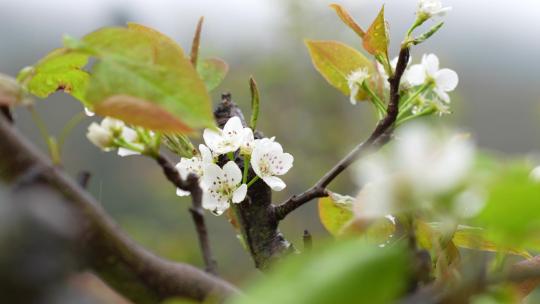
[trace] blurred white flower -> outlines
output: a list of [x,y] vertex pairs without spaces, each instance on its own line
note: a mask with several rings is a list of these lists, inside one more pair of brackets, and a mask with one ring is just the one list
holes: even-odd
[[245,199],[247,191],[247,184],[240,184],[242,180],[242,174],[239,168],[234,161],[229,161],[221,169],[217,164],[211,163],[204,163],[204,173],[201,179],[201,186],[203,190],[202,206],[217,215],[221,215],[224,211],[228,209],[231,203],[240,203]]
[[486,198],[485,194],[481,191],[477,189],[468,189],[458,194],[454,200],[453,209],[453,214],[454,214],[462,218],[469,218],[473,217],[479,213],[484,207],[486,203]]
[[530,172],[529,177],[534,181],[540,183],[540,166],[537,166]]
[[[204,171],[203,169],[205,164],[214,162],[211,151],[206,146],[201,144],[199,147],[200,154],[195,156],[191,158],[186,158],[182,157],[180,161],[176,166],[181,178],[184,180],[190,175],[188,174],[194,174],[199,177],[199,178],[203,176]],[[179,196],[186,196],[190,195],[190,192],[177,188],[176,194]]]
[[244,128],[239,118],[235,116],[229,119],[222,130],[217,130],[205,129],[203,135],[204,140],[206,144],[214,153],[218,155],[234,152],[241,147],[247,137],[249,139],[249,128]]
[[[423,207],[426,202],[455,189],[463,182],[472,169],[474,154],[474,144],[463,136],[448,137],[432,131],[426,125],[412,125],[406,127],[396,134],[396,140],[388,156],[375,155],[367,158],[360,162],[357,171],[357,181],[364,187],[358,197],[357,214],[368,217],[381,217],[406,208]],[[410,203],[417,203],[416,207]]]
[[417,16],[422,19],[428,19],[434,16],[443,16],[453,8],[449,7],[443,7],[443,6],[440,0],[420,0],[418,3],[417,12]]
[[292,166],[294,159],[292,155],[288,153],[284,153],[281,145],[272,139],[264,138],[255,142],[255,146],[252,153],[250,162],[255,173],[274,191],[282,191],[287,185],[277,176],[286,174]]
[[360,68],[350,73],[347,77],[348,84],[350,91],[350,100],[351,104],[355,105],[357,102],[356,97],[361,88],[363,82],[370,76],[367,68]]
[[86,116],[91,117],[95,116],[95,113],[88,108],[86,107],[84,107],[84,111],[86,115]]
[[439,69],[439,58],[434,54],[425,54],[422,58],[421,64],[417,64],[410,67],[406,77],[408,82],[413,86],[425,84],[427,82],[433,82],[433,90],[438,96],[442,100],[447,103],[449,103],[450,99],[447,93],[454,90],[457,86],[459,81],[457,73],[450,69]]

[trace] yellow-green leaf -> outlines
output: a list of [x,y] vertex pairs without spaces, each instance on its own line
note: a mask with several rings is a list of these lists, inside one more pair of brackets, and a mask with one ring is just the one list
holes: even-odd
[[340,235],[343,228],[349,224],[353,218],[352,205],[352,201],[343,201],[339,202],[335,200],[332,196],[330,196],[319,199],[318,207],[319,211],[319,217],[321,222],[328,232],[334,236]]
[[[308,48],[314,66],[321,75],[333,86],[342,92],[346,96],[350,96],[350,91],[347,78],[352,72],[362,68],[367,68],[371,75],[375,72],[372,63],[361,53],[355,49],[343,43],[335,41],[326,41],[306,40],[306,44]],[[360,95],[357,99],[361,100],[365,99],[365,93],[360,89]]]
[[221,59],[217,58],[209,58],[198,62],[197,67],[197,72],[204,82],[208,91],[211,91],[217,87],[224,79],[228,72],[229,67],[227,63]]
[[387,24],[385,20],[384,13],[384,5],[378,15],[365,34],[363,38],[363,45],[366,51],[375,56],[381,56],[387,58],[388,49],[389,41],[389,37]]
[[527,258],[531,258],[532,256],[528,251],[523,249],[517,248],[513,248],[497,244],[494,242],[488,239],[484,229],[478,228],[477,227],[463,226],[460,225],[454,234],[453,239],[454,244],[458,247],[471,249],[478,250],[494,252],[501,252],[509,254],[518,255]]
[[138,24],[130,23],[127,28],[115,27],[103,28],[87,35],[78,43],[70,42],[70,46],[95,56],[98,60],[94,66],[85,97],[92,105],[96,113],[121,119],[128,123],[159,131],[184,133],[194,129],[214,126],[210,97],[204,83],[179,45],[171,39],[155,30]]
[[17,79],[28,91],[28,92],[41,98],[45,98],[57,91],[63,91],[71,95],[86,105],[84,94],[88,83],[89,75],[83,68],[88,62],[89,57],[88,54],[64,48],[60,48],[54,50],[39,61],[36,65],[24,69],[20,71]]
[[356,33],[359,37],[363,38],[365,34],[365,33],[362,29],[357,23],[350,15],[341,5],[334,3],[329,5],[331,6],[330,7],[334,9],[337,14],[342,21],[344,23]]

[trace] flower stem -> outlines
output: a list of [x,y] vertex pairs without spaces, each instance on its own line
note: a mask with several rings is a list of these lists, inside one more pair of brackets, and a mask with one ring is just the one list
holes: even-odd
[[363,83],[362,81],[362,86],[366,92],[370,95],[371,99],[377,110],[380,119],[381,118],[382,118],[386,112],[385,106],[384,105],[382,101],[379,97],[369,86],[365,80]]
[[248,188],[259,179],[259,176],[255,176],[247,185]]
[[403,102],[400,105],[399,113],[398,115],[398,119],[400,118],[407,113],[408,109],[409,111],[413,105],[412,102],[419,96],[432,86],[432,82],[429,82],[423,85],[409,97]]
[[65,124],[60,135],[58,139],[58,151],[60,155],[63,147],[68,136],[70,135],[74,128],[86,118],[86,115],[84,111],[77,113],[71,117],[69,121]]
[[234,153],[233,152],[229,152],[228,154],[227,152],[227,155],[229,159],[229,160],[234,161],[235,157],[234,159]]
[[244,185],[247,181],[249,168],[249,156],[245,155],[247,156],[244,156],[244,162],[243,175],[242,182]]
[[34,106],[31,105],[26,108],[30,111],[32,119],[36,125],[47,146],[49,154],[53,163],[56,164],[61,164],[61,159],[57,142],[55,137],[51,136],[43,120],[39,114],[36,110]]

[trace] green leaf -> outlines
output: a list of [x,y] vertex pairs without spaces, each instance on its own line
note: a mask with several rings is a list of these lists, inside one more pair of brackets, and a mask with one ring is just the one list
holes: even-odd
[[388,248],[380,248],[358,240],[334,243],[324,250],[305,253],[285,261],[276,268],[266,277],[249,289],[246,295],[241,295],[229,302],[235,304],[249,304],[253,303],[262,304],[323,304],[346,303],[368,303],[373,304],[394,302],[406,287],[409,268],[409,260],[406,250],[397,244]]
[[150,28],[132,23],[126,28],[111,27],[101,29],[87,35],[78,43],[69,42],[69,45],[94,56],[99,59],[93,68],[85,98],[93,105],[94,111],[100,115],[118,118],[128,123],[163,132],[188,132],[193,129],[214,126],[210,98],[204,83],[179,45],[168,37]]
[[531,168],[525,164],[515,164],[504,166],[488,189],[488,195],[486,206],[475,219],[477,225],[483,227],[489,232],[490,238],[502,242],[506,245],[521,245],[529,241],[537,242],[537,237],[540,232],[540,210],[539,206],[540,198],[540,184],[532,180],[529,176]]
[[253,130],[257,129],[256,128],[257,122],[259,114],[260,104],[260,96],[257,84],[254,78],[251,75],[249,82],[250,86],[251,100],[251,108],[252,110],[250,122],[250,128]]
[[[374,69],[372,63],[361,53],[355,49],[343,43],[335,41],[324,41],[306,40],[306,44],[308,48],[314,66],[321,75],[333,86],[342,92],[346,96],[350,96],[350,91],[347,78],[352,72],[362,68],[367,68],[370,74],[374,74]],[[367,96],[363,90],[361,90],[357,100],[363,100]]]
[[24,69],[20,71],[17,79],[30,93],[41,98],[45,98],[57,91],[63,91],[71,95],[86,105],[84,94],[88,83],[89,75],[83,68],[88,62],[89,56],[81,52],[67,49],[68,48],[60,48],[54,50],[44,57],[35,65]]
[[388,57],[389,36],[387,24],[385,20],[384,13],[384,5],[380,11],[378,15],[369,28],[364,36],[363,41],[363,45],[366,51],[375,56],[380,56],[384,58]]
[[350,15],[341,5],[334,3],[329,5],[331,6],[330,7],[335,10],[335,11],[339,17],[342,21],[344,23],[356,33],[359,37],[363,38],[365,34],[365,33],[362,29],[357,23]]
[[197,71],[199,75],[203,80],[205,84],[208,91],[211,91],[221,84],[228,72],[229,67],[227,63],[221,59],[217,58],[204,59],[201,63],[200,60],[197,65]]
[[4,74],[0,73],[0,106],[10,106],[22,104],[27,104],[31,103],[31,101],[24,89],[20,85],[15,78]]
[[320,220],[323,225],[328,232],[334,236],[339,236],[344,228],[353,220],[352,204],[353,198],[351,197],[342,197],[342,200],[337,200],[335,196],[331,195],[327,197],[320,198],[318,203],[319,215]]

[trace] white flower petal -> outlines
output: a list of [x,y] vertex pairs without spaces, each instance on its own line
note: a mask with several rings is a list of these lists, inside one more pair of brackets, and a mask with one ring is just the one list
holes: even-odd
[[437,87],[434,91],[441,100],[448,104],[449,102],[450,104],[450,98],[448,94],[442,90],[438,88]]
[[140,152],[135,151],[128,149],[120,147],[119,147],[117,152],[119,156],[123,157],[135,155],[140,155]]
[[446,92],[452,91],[453,90],[457,87],[459,79],[457,73],[454,71],[450,69],[442,69],[435,73],[435,77],[436,86],[442,90]]
[[234,203],[240,203],[245,199],[247,192],[247,185],[245,184],[243,184],[235,190],[233,194],[232,201]]
[[205,142],[207,147],[209,147],[214,153],[218,146],[222,139],[221,140],[221,135],[220,131],[216,131],[209,129],[205,129],[203,133],[203,138]]
[[124,127],[122,130],[122,136],[126,141],[131,143],[137,140],[138,139],[138,135],[136,131],[131,128],[127,127]]
[[91,117],[95,116],[95,113],[90,110],[90,109],[86,107],[85,106],[84,111],[86,115],[86,116]]
[[203,175],[201,179],[201,184],[203,188],[207,188],[211,186],[215,180],[216,180],[223,177],[223,172],[221,168],[216,164],[212,163],[205,163],[203,167]]
[[426,72],[424,66],[419,64],[415,64],[417,65],[412,65],[408,70],[405,76],[407,82],[414,86],[423,84],[426,80]]
[[236,185],[241,182],[242,178],[242,173],[240,169],[237,164],[233,161],[229,161],[223,166],[223,170],[227,177],[228,182],[232,185]]
[[286,184],[279,178],[275,176],[264,176],[262,178],[267,185],[273,190],[275,191],[279,191],[283,190],[286,186]]
[[108,117],[107,117],[102,120],[101,125],[103,128],[111,130],[121,130],[125,125],[123,122],[123,121]]
[[109,130],[104,128],[98,124],[94,122],[88,127],[87,136],[86,134],[87,137],[92,143],[100,148],[104,149],[110,146],[112,141],[112,135]]
[[287,153],[283,153],[276,158],[275,162],[272,167],[272,172],[276,175],[283,175],[287,173],[293,165],[294,158],[291,154]]
[[213,158],[212,153],[208,147],[202,144],[199,145],[199,150],[201,157],[202,162],[205,163],[213,163],[214,159]]
[[424,67],[428,76],[434,77],[435,73],[439,70],[439,61],[438,57],[434,54],[428,54],[423,56],[422,60],[422,64]]
[[185,191],[179,188],[177,188],[176,193],[177,196],[189,196],[190,194],[190,192],[189,191]]
[[226,135],[230,136],[236,134],[240,135],[243,129],[243,127],[239,117],[235,116],[228,120],[223,129],[223,133]]

